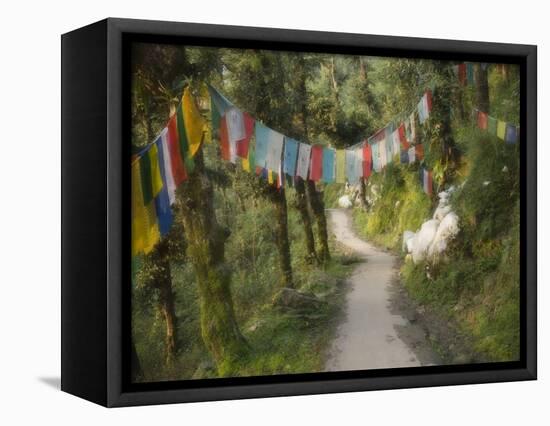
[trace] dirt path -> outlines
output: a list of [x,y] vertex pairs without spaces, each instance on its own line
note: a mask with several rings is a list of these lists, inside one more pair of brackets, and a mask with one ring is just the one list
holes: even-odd
[[326,371],[336,371],[408,367],[433,364],[437,362],[423,332],[410,323],[392,304],[392,295],[395,291],[396,267],[396,257],[389,253],[380,250],[357,237],[353,231],[348,211],[339,209],[329,209],[331,228],[338,242],[351,249],[365,260],[357,266],[350,279],[351,289],[347,295],[346,320],[339,326],[337,337],[333,343],[326,366]]

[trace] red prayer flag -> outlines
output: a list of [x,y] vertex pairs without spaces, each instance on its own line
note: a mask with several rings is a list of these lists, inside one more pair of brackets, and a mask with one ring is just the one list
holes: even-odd
[[403,150],[408,150],[410,145],[407,140],[406,135],[406,131],[405,126],[402,122],[398,128],[400,143]]
[[223,160],[230,161],[230,149],[228,133],[226,122],[226,118],[224,114],[220,121],[220,125],[219,134],[220,142],[221,156]]
[[167,143],[169,152],[173,178],[176,186],[187,179],[187,175],[181,155],[181,151],[179,147],[179,140],[177,126],[176,115],[173,115],[168,122]]
[[251,137],[254,132],[254,126],[255,122],[254,118],[247,113],[243,111],[243,116],[245,131],[245,138],[242,139],[236,142],[236,153],[239,157],[244,158],[248,158],[249,145]]
[[366,180],[371,175],[372,167],[372,151],[371,146],[367,143],[365,143],[363,147],[363,176]]
[[431,90],[427,90],[426,93],[427,98],[427,102],[428,112],[431,112],[432,108],[432,94]]
[[309,179],[314,181],[318,181],[321,179],[322,173],[323,146],[319,145],[313,145],[311,151],[311,161]]
[[488,126],[488,117],[487,113],[480,111],[478,111],[477,121],[478,123],[478,127],[481,129],[487,130]]
[[463,85],[465,85],[467,80],[466,69],[466,64],[464,63],[458,65],[458,76],[459,82]]
[[423,146],[422,144],[418,144],[416,145],[415,146],[415,158],[417,161],[421,161],[424,157],[424,151]]

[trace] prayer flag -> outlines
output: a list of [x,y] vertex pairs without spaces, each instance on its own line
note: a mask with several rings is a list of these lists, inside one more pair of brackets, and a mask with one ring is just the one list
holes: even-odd
[[415,142],[416,137],[415,122],[415,114],[416,113],[412,112],[409,117],[407,124],[406,122],[406,127],[407,139],[410,144]]
[[498,119],[497,128],[497,135],[500,139],[505,140],[506,130],[506,122],[499,120]]
[[354,150],[355,160],[355,167],[354,167],[356,175],[358,180],[363,177],[363,152],[362,148],[357,148]]
[[400,163],[403,164],[408,164],[409,162],[409,157],[408,150],[404,149],[401,149],[400,154]]
[[432,172],[425,169],[423,169],[424,176],[423,183],[424,191],[427,195],[431,196],[433,191]]
[[345,155],[345,151],[343,150],[337,150],[336,153],[336,182],[339,183],[345,183],[346,177],[346,173],[345,166],[346,168]]
[[299,143],[298,160],[297,162],[296,175],[300,177],[304,180],[308,178],[308,174],[310,161],[311,149],[311,145],[306,144],[302,143]]
[[401,148],[400,138],[399,134],[399,130],[397,128],[392,134],[393,155],[399,162],[399,158],[398,156],[400,152]]
[[284,156],[283,171],[290,176],[296,176],[296,167],[298,155],[298,146],[299,146],[297,141],[293,139],[285,137],[284,150]]
[[322,154],[322,178],[323,182],[328,183],[334,182],[334,172],[335,156],[335,152],[333,148],[324,147]]
[[132,226],[131,230],[132,250],[132,257],[143,251],[148,231],[148,227],[146,221],[141,182],[141,171],[140,160],[135,160],[131,166],[131,206]]
[[465,85],[467,81],[466,70],[466,64],[464,63],[458,65],[458,77],[460,84]]
[[357,174],[355,170],[356,164],[356,156],[354,151],[350,150],[346,150],[345,152],[346,168],[346,175],[347,179],[350,184],[354,184],[358,182],[358,179]]
[[518,138],[517,130],[516,126],[513,125],[508,123],[506,126],[506,135],[505,139],[506,143],[513,144],[517,143],[517,136]]
[[267,153],[267,149],[269,144],[269,140],[271,129],[265,126],[261,122],[256,121],[255,126],[255,138],[256,144],[255,159],[255,163],[258,167],[265,168]]
[[235,143],[240,140],[246,138],[243,112],[235,107],[230,107],[225,113],[229,139],[230,143]]
[[169,199],[170,205],[174,204],[175,200],[175,194],[177,186],[176,186],[172,169],[172,165],[170,157],[171,153],[168,144],[168,129],[164,128],[157,142],[159,145],[159,158],[162,158],[161,169],[161,177],[164,172],[164,180],[163,180]]
[[408,151],[408,160],[409,164],[411,164],[415,162],[416,158],[416,150],[415,146],[411,146]]
[[191,94],[189,87],[187,87],[184,91],[182,102],[183,102],[183,109],[186,132],[187,132],[187,139],[189,146],[189,153],[190,157],[193,157],[199,149],[203,139],[205,125],[205,121],[199,111]]
[[228,100],[222,95],[216,89],[209,85],[208,89],[211,98],[211,102],[216,109],[220,117],[225,114],[226,110],[232,107],[232,103]]
[[162,236],[166,235],[170,230],[172,223],[172,215],[170,197],[168,192],[167,177],[167,171],[165,167],[164,154],[162,147],[162,140],[160,137],[155,143],[157,146],[159,169],[161,178],[163,185],[157,196],[155,198],[155,206],[158,222],[158,226],[161,237]]
[[427,102],[427,97],[426,93],[425,93],[420,100],[417,105],[417,109],[419,117],[419,121],[421,125],[422,124],[428,119]]
[[398,129],[399,134],[399,138],[400,144],[402,149],[406,150],[409,148],[409,144],[407,140],[406,133],[406,128],[404,123],[401,123]]
[[226,161],[231,161],[231,152],[229,139],[226,121],[226,117],[227,116],[223,115],[220,121],[219,135],[220,143],[220,150],[222,159]]
[[485,130],[487,130],[488,124],[488,117],[487,113],[480,111],[478,111],[477,119],[477,123],[479,128]]
[[378,143],[380,162],[380,167],[381,169],[385,167],[388,163],[386,143],[387,145],[387,142],[385,138]]
[[425,94],[426,103],[425,106],[427,111],[428,117],[432,109],[432,103],[433,99],[432,96],[432,92],[431,90],[427,90]]
[[379,148],[378,144],[369,144],[371,148],[372,166],[372,167],[375,172],[379,172],[381,170],[380,159]]
[[423,144],[418,144],[416,145],[415,146],[415,160],[422,161],[424,157],[424,151]]
[[466,72],[468,84],[473,84],[474,82],[474,76],[473,63],[466,63]]
[[[183,101],[178,107],[176,111],[177,133],[178,133],[180,154],[185,166],[186,171],[192,172],[194,168],[194,163],[192,159],[189,154],[189,148],[185,126],[183,107]],[[220,127],[220,131],[222,130]]]
[[245,137],[237,141],[236,148],[236,153],[239,157],[244,158],[248,158],[249,154],[249,147],[251,138],[254,132],[255,119],[247,113],[245,111],[243,114],[244,119]]
[[363,159],[362,163],[363,173],[362,173],[364,178],[366,178],[370,177],[372,170],[372,151],[371,147],[368,143],[364,143],[363,147],[362,148]]
[[174,184],[177,186],[182,182],[187,179],[187,175],[179,147],[179,138],[177,130],[177,122],[176,115],[173,115],[170,119],[167,128],[168,130],[166,135],[166,139],[170,155],[169,156],[172,168],[172,172],[174,180]]
[[309,179],[316,182],[320,180],[322,176],[323,156],[323,147],[320,145],[313,145],[311,149],[311,159],[310,168]]
[[267,147],[266,160],[266,166],[268,169],[278,171],[282,160],[282,156],[284,140],[284,135],[281,134],[273,130],[269,129],[269,142]]
[[489,116],[488,117],[488,127],[487,129],[489,133],[496,136],[497,134],[497,125],[498,121],[496,118]]

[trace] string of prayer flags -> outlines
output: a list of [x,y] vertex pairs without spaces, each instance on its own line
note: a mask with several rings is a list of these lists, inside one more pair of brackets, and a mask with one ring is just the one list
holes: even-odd
[[363,158],[362,159],[362,165],[363,171],[362,176],[366,179],[370,177],[372,170],[372,147],[367,143],[366,142],[363,146],[362,151]]
[[334,182],[335,176],[334,178],[335,158],[335,150],[328,147],[323,147],[322,174],[322,181],[326,183],[330,183]]
[[311,149],[311,159],[309,179],[316,182],[320,180],[322,176],[323,156],[323,146],[319,145],[313,145]]
[[518,128],[514,125],[498,119],[489,115],[485,112],[474,109],[474,114],[477,118],[477,125],[480,129],[485,130],[489,133],[510,144],[515,144],[518,140]]
[[340,149],[336,151],[336,183],[345,183],[346,179],[346,173],[345,166],[346,168],[345,154],[345,150]]
[[283,172],[292,177],[296,175],[296,170],[298,154],[298,150],[299,144],[296,140],[289,138],[285,138],[284,149]]
[[298,158],[296,170],[296,176],[298,176],[305,180],[308,178],[311,150],[311,145],[299,142]]

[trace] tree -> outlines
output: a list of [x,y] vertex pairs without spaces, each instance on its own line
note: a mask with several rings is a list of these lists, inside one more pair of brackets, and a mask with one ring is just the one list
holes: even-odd
[[203,340],[214,360],[221,375],[231,374],[236,362],[245,356],[248,350],[248,345],[241,333],[235,317],[230,286],[231,282],[230,268],[225,264],[225,243],[230,234],[229,230],[220,226],[215,215],[214,202],[214,189],[204,167],[203,150],[201,147],[195,157],[195,168],[187,180],[178,190],[178,201],[181,211],[188,246],[187,254],[194,267],[198,285],[201,332]]

